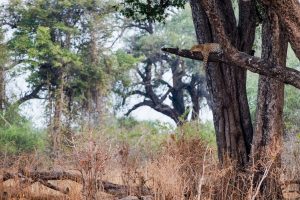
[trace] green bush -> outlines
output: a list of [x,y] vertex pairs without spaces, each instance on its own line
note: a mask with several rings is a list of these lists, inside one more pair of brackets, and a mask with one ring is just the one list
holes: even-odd
[[0,154],[11,154],[9,155],[15,154],[26,153],[31,152],[35,150],[41,150],[44,148],[45,144],[44,134],[39,131],[35,129],[28,123],[25,123],[21,125],[12,125],[8,127],[0,127]]
[[147,154],[147,151],[155,152],[161,150],[161,145],[167,141],[171,134],[175,134],[178,136],[183,135],[187,138],[191,137],[196,138],[194,137],[200,138],[212,146],[216,146],[215,134],[212,122],[199,123],[195,121],[186,123],[180,127],[174,127],[168,123],[164,123],[157,121],[138,121],[133,118],[128,117],[117,119],[116,123],[110,125],[106,127],[102,131],[111,137],[116,139],[117,141],[121,141],[126,143],[133,147],[138,148],[141,153]]
[[178,127],[176,130],[176,131],[178,135],[182,135],[186,138],[194,138],[192,137],[200,138],[207,143],[212,146],[216,146],[216,142],[215,133],[213,125],[214,124],[210,121],[208,121],[204,123],[200,123],[196,121],[192,121],[184,124],[182,127]]

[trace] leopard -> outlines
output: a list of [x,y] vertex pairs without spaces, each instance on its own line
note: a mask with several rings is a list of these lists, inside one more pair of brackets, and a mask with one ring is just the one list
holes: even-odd
[[208,58],[210,53],[217,53],[219,54],[223,52],[220,44],[216,43],[205,43],[203,44],[198,44],[193,46],[190,50],[190,51],[195,52],[201,52],[201,53],[203,56],[203,68],[205,69],[207,66]]

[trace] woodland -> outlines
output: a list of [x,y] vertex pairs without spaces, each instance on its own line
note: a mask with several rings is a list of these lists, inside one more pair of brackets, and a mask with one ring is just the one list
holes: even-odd
[[300,2],[295,0],[41,0],[0,0],[0,200],[19,199],[149,200],[213,200],[300,199]]

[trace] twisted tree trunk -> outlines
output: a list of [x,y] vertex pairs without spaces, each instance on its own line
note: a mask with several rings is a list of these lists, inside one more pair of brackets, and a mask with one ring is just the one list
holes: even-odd
[[[252,137],[252,127],[248,103],[246,95],[246,70],[233,66],[228,66],[223,63],[209,63],[206,72],[208,90],[210,94],[210,100],[213,114],[213,118],[216,132],[219,158],[221,162],[225,162],[226,156],[236,161],[239,166],[245,166],[248,161],[248,157],[250,152]],[[224,27],[228,36],[231,40],[232,44],[242,51],[250,53],[253,44],[255,31],[255,17],[254,1],[245,2],[241,0],[240,5],[240,18],[238,27],[236,27],[236,21],[230,0],[224,1],[215,1],[220,9],[220,15],[224,23]],[[193,17],[197,38],[199,43],[203,43],[216,42],[214,27],[210,24],[201,1],[191,0],[190,3],[192,10]]]

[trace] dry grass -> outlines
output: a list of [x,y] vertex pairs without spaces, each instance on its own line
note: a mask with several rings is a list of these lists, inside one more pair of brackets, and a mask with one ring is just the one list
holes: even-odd
[[[237,170],[234,163],[228,161],[225,166],[220,167],[216,155],[216,149],[210,146],[198,137],[181,138],[171,135],[161,146],[160,151],[152,154],[154,156],[144,156],[137,146],[133,147],[123,142],[112,141],[105,138],[82,138],[77,141],[73,141],[73,147],[66,150],[64,155],[61,155],[60,159],[50,163],[48,157],[37,154],[20,156],[14,163],[9,170],[15,172],[19,170],[27,171],[36,169],[41,170],[57,169],[64,170],[71,170],[82,174],[86,189],[80,184],[70,181],[51,181],[52,184],[64,189],[69,188],[70,192],[66,195],[60,192],[47,188],[39,183],[29,184],[19,179],[11,180],[0,183],[0,195],[8,195],[8,199],[75,199],[89,199],[87,191],[94,192],[94,199],[116,199],[112,196],[97,190],[92,190],[91,184],[96,184],[95,179],[99,179],[107,180],[112,182],[129,186],[128,195],[133,194],[131,188],[139,188],[139,195],[143,195],[146,187],[150,187],[155,200],[232,200],[277,199],[281,198],[279,184],[279,177],[282,172],[280,168],[274,167],[276,153],[261,161],[254,163],[245,170]],[[0,171],[2,175],[3,167]],[[5,197],[0,197],[0,199],[5,199]]]

